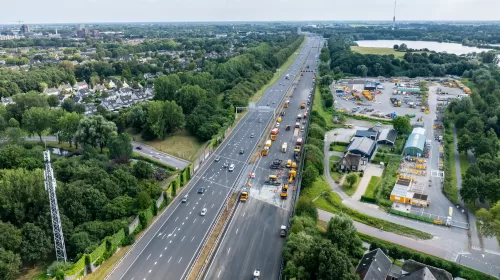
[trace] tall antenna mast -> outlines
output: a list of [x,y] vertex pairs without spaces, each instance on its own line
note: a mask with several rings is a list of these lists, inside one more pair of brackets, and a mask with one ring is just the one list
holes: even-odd
[[50,153],[47,149],[44,153],[44,160],[45,164],[44,177],[45,189],[49,195],[50,208],[51,214],[55,248],[57,261],[66,262],[67,257],[66,253],[61,221],[59,213],[57,200],[56,193],[56,181],[53,175],[53,171],[51,167],[50,157]]
[[396,5],[396,0],[395,0],[394,5],[393,21],[392,30],[395,30],[395,19]]

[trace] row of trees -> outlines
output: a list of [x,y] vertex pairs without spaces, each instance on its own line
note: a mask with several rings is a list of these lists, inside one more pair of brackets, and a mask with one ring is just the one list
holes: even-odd
[[477,202],[486,203],[491,206],[491,210],[481,209],[476,213],[479,221],[480,229],[485,236],[500,236],[500,216],[498,215],[500,206],[500,170],[499,160],[500,144],[498,137],[500,130],[500,112],[498,108],[500,104],[500,74],[496,68],[482,68],[472,71],[465,71],[464,76],[469,78],[476,86],[470,98],[463,98],[452,102],[448,105],[445,116],[445,126],[450,130],[452,122],[457,130],[458,142],[457,148],[459,152],[464,153],[472,152],[476,160],[468,168],[463,179],[460,193],[464,201],[475,204]]
[[401,60],[392,55],[365,55],[351,51],[350,47],[353,43],[353,39],[345,35],[334,33],[329,40],[329,46],[331,61],[331,68],[335,74],[342,74],[360,76],[364,77],[369,76],[373,77],[382,76],[388,77],[393,76],[423,77],[434,76],[440,77],[447,74],[452,75],[462,75],[464,71],[469,70],[476,69],[477,65],[471,62],[466,58],[452,54],[442,53],[406,53]]

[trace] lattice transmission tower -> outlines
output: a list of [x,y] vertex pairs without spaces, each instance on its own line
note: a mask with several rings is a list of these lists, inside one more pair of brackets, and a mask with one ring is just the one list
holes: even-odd
[[66,252],[63,234],[62,227],[58,206],[56,194],[56,182],[51,165],[50,156],[50,151],[44,151],[44,159],[45,165],[44,176],[45,190],[48,192],[49,196],[52,226],[53,228],[54,242],[56,254],[57,261],[66,262],[67,257]]

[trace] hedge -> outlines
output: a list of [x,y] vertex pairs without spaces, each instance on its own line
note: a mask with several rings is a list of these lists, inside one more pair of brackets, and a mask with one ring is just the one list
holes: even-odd
[[176,168],[165,164],[159,161],[151,159],[151,158],[140,155],[136,153],[133,153],[132,158],[137,160],[141,160],[152,164],[166,169],[172,171],[176,171]]
[[391,243],[374,237],[363,234],[358,232],[358,236],[364,241],[370,244],[370,250],[378,248],[380,249],[389,256],[395,259],[404,259],[408,260],[411,259],[418,262],[448,271],[455,277],[461,277],[470,280],[493,280],[497,278],[481,272],[441,258],[420,252],[414,250],[400,245]]
[[430,223],[434,223],[434,219],[418,215],[413,214],[400,211],[393,209],[392,210],[391,208],[390,213],[393,214],[410,218],[426,222]]
[[360,201],[363,202],[373,203],[376,204],[376,202],[377,202],[375,198],[367,197],[369,196],[362,195]]

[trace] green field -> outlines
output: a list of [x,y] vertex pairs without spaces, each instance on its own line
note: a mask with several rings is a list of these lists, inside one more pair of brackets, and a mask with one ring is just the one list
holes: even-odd
[[343,186],[342,184],[341,188],[347,195],[352,196],[355,192],[361,180],[361,177],[358,177],[357,181],[353,184],[352,188],[350,188],[345,180],[344,181]]
[[364,196],[375,199],[375,192],[378,186],[381,181],[381,177],[379,176],[372,176],[369,181],[368,186],[365,192]]
[[466,154],[460,153],[459,156],[460,165],[460,169],[462,177],[464,177],[467,170],[470,164],[470,162],[468,156]]
[[391,54],[397,57],[401,57],[404,56],[405,52],[398,52],[391,48],[368,47],[367,47],[351,46],[351,50],[362,54],[386,55],[391,55]]

